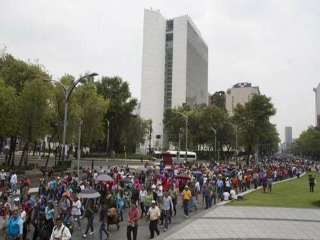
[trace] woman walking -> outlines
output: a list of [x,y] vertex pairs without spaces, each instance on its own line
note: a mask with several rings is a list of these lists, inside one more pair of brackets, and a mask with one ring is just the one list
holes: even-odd
[[94,232],[93,223],[94,217],[94,213],[93,209],[94,205],[93,203],[93,199],[88,199],[86,205],[86,207],[83,213],[83,217],[84,215],[87,219],[87,225],[85,233],[84,232],[83,237],[86,238],[90,227],[91,231],[89,234],[92,235]]

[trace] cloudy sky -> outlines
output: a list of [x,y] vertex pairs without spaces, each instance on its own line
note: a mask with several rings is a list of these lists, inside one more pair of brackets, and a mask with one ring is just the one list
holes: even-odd
[[140,99],[143,32],[143,16],[145,8],[159,10],[167,19],[186,14],[192,18],[209,47],[209,93],[224,90],[239,82],[249,82],[260,88],[260,92],[271,98],[277,110],[277,114],[272,120],[277,126],[281,138],[284,142],[284,126],[292,126],[294,139],[309,126],[315,124],[315,99],[313,90],[320,82],[320,1],[316,0],[200,0],[118,0],[114,1],[108,0],[0,0],[0,48],[6,47],[8,52],[22,60],[39,61],[55,79],[68,72],[76,77],[87,72],[96,72],[103,76],[119,76],[129,83],[133,97]]

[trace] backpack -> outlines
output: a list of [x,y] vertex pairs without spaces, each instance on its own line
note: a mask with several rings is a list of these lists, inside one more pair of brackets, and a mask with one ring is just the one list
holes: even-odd
[[[62,236],[65,228],[65,225],[62,230],[61,234]],[[53,229],[53,233],[57,228],[57,227],[56,225]]]

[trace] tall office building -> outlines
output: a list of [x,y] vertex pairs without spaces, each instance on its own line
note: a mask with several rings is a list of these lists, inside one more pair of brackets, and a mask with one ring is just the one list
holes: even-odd
[[238,105],[236,104],[244,105],[245,103],[250,101],[255,94],[260,94],[259,87],[252,87],[251,83],[243,82],[244,83],[239,83],[235,84],[232,88],[228,89],[227,88],[226,97],[226,108],[229,114],[233,116],[234,108]]
[[199,31],[188,16],[182,16],[167,20],[163,17],[159,11],[145,10],[144,17],[142,67],[141,98],[141,103],[140,114],[143,119],[152,119],[152,147],[159,148],[163,147],[163,141],[164,135],[162,122],[165,108],[180,106],[185,103],[191,106],[198,104],[207,104],[208,92],[208,48]]
[[285,128],[285,144],[286,148],[289,148],[291,145],[293,141],[292,136],[292,127],[288,126],[286,127]]
[[318,86],[312,90],[315,92],[315,125],[316,127],[320,127],[320,84],[318,84]]

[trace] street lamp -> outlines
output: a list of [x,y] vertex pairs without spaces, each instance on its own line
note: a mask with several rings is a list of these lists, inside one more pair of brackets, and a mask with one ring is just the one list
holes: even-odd
[[235,149],[237,156],[238,154],[238,125],[232,124],[234,123],[226,122],[227,123],[234,127],[235,129],[236,136]]
[[211,130],[213,130],[215,135],[215,154],[216,156],[216,151],[217,143],[216,145],[217,141],[216,143],[217,137],[216,139],[217,135],[217,130],[212,127],[211,126]]
[[185,157],[185,161],[187,164],[187,160],[188,146],[188,116],[187,116],[184,114],[180,112],[176,111],[171,111],[174,113],[181,115],[185,121],[186,135],[186,150]]
[[110,131],[108,130],[110,130],[109,126],[110,128],[110,123],[108,119],[106,119],[108,128],[107,135],[107,139],[106,154],[106,162],[108,162],[108,158],[109,148],[109,135]]
[[79,126],[78,141],[78,148],[77,159],[78,157],[77,162],[77,166],[78,178],[78,180],[80,175],[79,169],[80,161],[81,149],[80,151],[81,147],[80,149],[81,145],[81,127],[83,123],[83,121],[81,118],[79,121]]
[[71,86],[66,86],[61,83],[61,82],[54,80],[48,80],[46,81],[51,81],[59,85],[65,97],[65,106],[64,115],[63,134],[62,152],[61,171],[61,176],[63,176],[65,155],[66,154],[65,150],[66,135],[67,127],[67,123],[68,109],[70,97],[72,92],[78,83],[79,83],[83,80],[89,77],[93,77],[99,75],[96,73],[91,73],[93,74],[83,76],[74,82],[73,83]]

